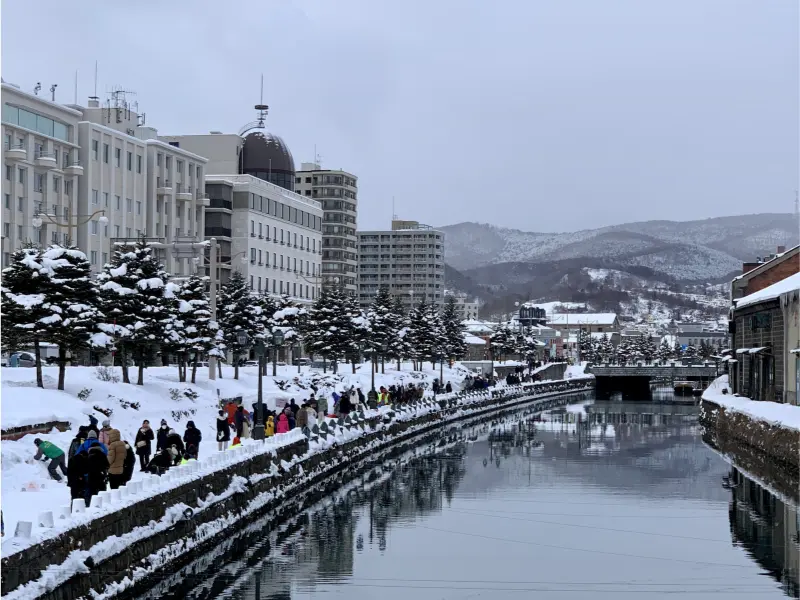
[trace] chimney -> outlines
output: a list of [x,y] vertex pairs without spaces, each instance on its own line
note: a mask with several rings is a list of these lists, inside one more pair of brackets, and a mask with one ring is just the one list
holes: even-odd
[[786,246],[784,245],[779,245],[777,248],[777,253],[780,254],[784,253],[786,250]]
[[99,98],[95,96],[91,96],[93,97],[89,97],[87,106],[89,107],[87,108],[99,108],[100,104],[99,102]]
[[760,262],[744,262],[742,268],[742,273],[743,275],[751,271],[756,268],[760,265]]

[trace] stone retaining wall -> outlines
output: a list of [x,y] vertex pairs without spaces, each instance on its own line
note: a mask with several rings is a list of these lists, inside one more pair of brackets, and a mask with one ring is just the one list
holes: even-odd
[[70,423],[65,421],[53,421],[45,423],[11,428],[3,429],[1,435],[2,441],[15,441],[28,434],[45,433],[51,432],[54,428],[62,432],[67,431],[70,427]]
[[[89,568],[27,597],[42,597],[54,600],[66,600],[81,597],[131,575],[134,568],[146,566],[149,557],[160,550],[170,548],[170,562],[224,534],[225,528],[211,536],[198,534],[202,529],[233,515],[243,515],[233,523],[238,527],[257,514],[248,508],[266,492],[274,493],[274,502],[264,504],[256,513],[261,514],[288,498],[315,489],[317,494],[308,494],[309,504],[326,493],[325,481],[354,462],[374,454],[379,449],[406,443],[455,419],[467,418],[531,400],[548,390],[553,394],[573,393],[592,386],[592,380],[583,380],[509,388],[502,392],[495,391],[486,399],[462,406],[456,398],[443,402],[440,410],[409,420],[395,420],[386,427],[378,427],[380,418],[373,419],[365,425],[365,434],[349,442],[315,454],[306,455],[310,444],[305,439],[280,448],[276,454],[259,454],[203,478],[159,494],[70,530],[56,537],[2,559],[2,595],[6,594],[29,582],[36,582],[47,568],[61,566],[77,550],[87,551],[92,556],[91,547],[114,536],[120,537],[165,518],[170,508],[179,505],[193,508],[196,512],[143,539],[135,539],[111,556],[97,560],[90,558],[83,563]],[[226,493],[236,476],[247,480],[244,488],[221,499],[215,498]],[[302,461],[286,470],[279,464],[305,455]],[[264,477],[273,465],[279,470],[276,477]]]
[[723,407],[707,399],[702,399],[699,422],[705,429],[703,439],[724,454],[730,456],[745,469],[788,496],[797,500],[800,483],[800,434],[795,430],[781,427],[753,419],[747,415],[733,411],[728,411]]

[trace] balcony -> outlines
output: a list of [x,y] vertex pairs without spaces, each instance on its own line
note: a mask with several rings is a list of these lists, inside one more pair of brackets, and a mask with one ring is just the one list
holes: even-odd
[[22,161],[26,160],[27,156],[27,152],[26,148],[24,144],[14,144],[16,145],[7,146],[5,150],[5,157],[10,160],[15,161]]
[[170,181],[165,179],[157,178],[157,195],[171,195],[173,191],[173,188]]
[[54,169],[58,167],[57,160],[55,154],[51,153],[40,152],[36,155],[35,160],[35,165],[41,167],[49,169]]
[[83,175],[84,171],[83,167],[79,161],[73,161],[68,164],[63,169],[65,174],[71,176],[78,176]]
[[[232,211],[232,202],[220,199],[216,199],[212,198],[210,201],[209,208],[214,209],[221,209],[225,210]],[[197,199],[203,199],[201,197]]]
[[179,201],[193,201],[193,193],[188,188],[178,185],[176,192],[176,199]]

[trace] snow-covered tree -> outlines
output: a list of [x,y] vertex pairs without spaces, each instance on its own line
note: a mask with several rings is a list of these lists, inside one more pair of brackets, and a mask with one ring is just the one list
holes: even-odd
[[179,299],[181,288],[179,283],[171,281],[165,285],[164,292],[165,308],[167,316],[165,320],[164,335],[160,346],[162,355],[175,356],[178,368],[179,382],[186,382],[187,365],[190,357],[185,330],[185,313],[181,311],[182,304]]
[[207,288],[209,277],[194,274],[182,285],[178,294],[179,311],[183,316],[185,343],[187,350],[192,354],[192,371],[191,382],[195,383],[198,363],[208,356],[220,358],[224,357],[221,335],[217,322],[211,318],[211,312]]
[[102,331],[115,337],[121,350],[123,381],[130,384],[127,362],[129,356],[138,362],[138,374],[137,385],[143,385],[145,364],[156,346],[163,341],[166,324],[169,316],[164,295],[164,288],[168,280],[168,275],[154,255],[150,247],[143,237],[132,249],[127,248],[115,250],[112,262],[104,266],[103,272],[98,275],[102,301],[101,308],[106,320],[98,326]]
[[578,339],[579,352],[581,361],[596,362],[596,345],[591,335],[588,331],[583,329],[579,330]]
[[666,338],[662,338],[661,345],[660,343],[658,350],[657,355],[658,361],[665,362],[672,358],[673,354],[673,350],[669,343]]
[[676,339],[673,346],[672,358],[681,359],[684,355],[684,350],[681,344]]
[[0,306],[3,331],[2,336],[4,348],[10,351],[32,346],[35,358],[37,387],[44,388],[42,372],[40,344],[47,334],[48,326],[44,320],[51,316],[51,312],[45,305],[50,286],[49,275],[41,264],[41,250],[32,246],[27,246],[14,252],[9,266],[2,270],[2,302]]
[[445,354],[450,363],[465,356],[467,352],[467,346],[464,338],[465,328],[463,324],[457,308],[454,296],[448,294],[441,318],[444,327],[445,343]]
[[303,332],[306,342],[306,347],[314,354],[318,354],[332,361],[334,373],[338,372],[338,361],[347,355],[351,348],[351,340],[349,336],[352,331],[353,324],[351,320],[351,315],[347,312],[342,291],[338,287],[323,288],[317,300],[309,311]]
[[597,360],[600,362],[606,363],[613,359],[615,349],[607,333],[604,333],[601,339],[599,340],[597,350]]
[[515,341],[514,334],[509,327],[507,323],[500,323],[490,337],[490,348],[494,359],[502,361],[507,356],[515,352]]
[[369,345],[369,338],[371,334],[369,322],[365,314],[361,309],[355,296],[347,294],[343,294],[343,301],[344,313],[347,318],[347,330],[346,337],[348,341],[348,348],[346,354],[350,359],[354,375],[356,371],[356,364],[360,359],[362,351],[368,349]]
[[99,309],[99,296],[97,287],[91,277],[91,267],[84,253],[76,247],[52,246],[42,253],[41,259],[49,274],[49,283],[47,297],[47,307],[51,314],[46,320],[47,329],[46,340],[58,346],[58,362],[59,366],[58,389],[63,390],[69,352],[74,355],[87,350],[92,346],[104,348],[111,345],[111,339],[103,332],[94,332],[96,323],[103,317]]
[[390,313],[387,315],[388,329],[392,332],[392,336],[389,341],[387,355],[397,360],[397,366],[398,372],[401,368],[401,361],[411,356],[410,339],[410,330],[408,317],[405,313],[401,297],[395,296],[392,301]]
[[307,315],[306,310],[293,302],[288,295],[283,295],[275,300],[275,309],[272,315],[272,328],[281,330],[284,337],[284,344],[288,346],[301,344],[303,339],[303,321]]
[[[255,343],[256,337],[260,330],[260,310],[255,310],[257,304],[251,296],[245,277],[238,271],[234,271],[228,281],[221,286],[217,304],[217,319],[227,351],[231,353],[234,366],[234,379],[239,379],[239,364],[242,356],[247,354],[251,346]],[[239,333],[247,334],[247,343],[243,346],[239,342]]]
[[656,346],[654,341],[651,336],[643,336],[641,343],[641,353],[643,358],[646,363],[651,363],[655,357],[657,353],[658,349]]
[[366,350],[373,359],[373,368],[377,368],[377,361],[379,357],[382,361],[388,353],[393,336],[397,333],[392,327],[393,323],[392,317],[393,303],[388,287],[380,287],[376,297],[372,304],[366,312],[366,317],[370,333],[368,337]]
[[698,350],[695,345],[689,344],[684,351],[683,355],[687,358],[696,358],[698,355]]

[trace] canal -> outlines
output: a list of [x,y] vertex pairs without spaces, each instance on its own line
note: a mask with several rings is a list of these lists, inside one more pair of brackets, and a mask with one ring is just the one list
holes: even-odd
[[753,599],[800,597],[798,578],[800,519],[797,507],[776,497],[736,470],[702,442],[695,407],[665,403],[595,402],[584,395],[568,406],[539,414],[526,408],[495,419],[449,429],[438,444],[425,446],[372,470],[298,518],[277,524],[267,517],[232,536],[228,541],[176,572],[163,577],[140,599],[372,599],[403,600],[525,598],[702,598],[739,597]]

